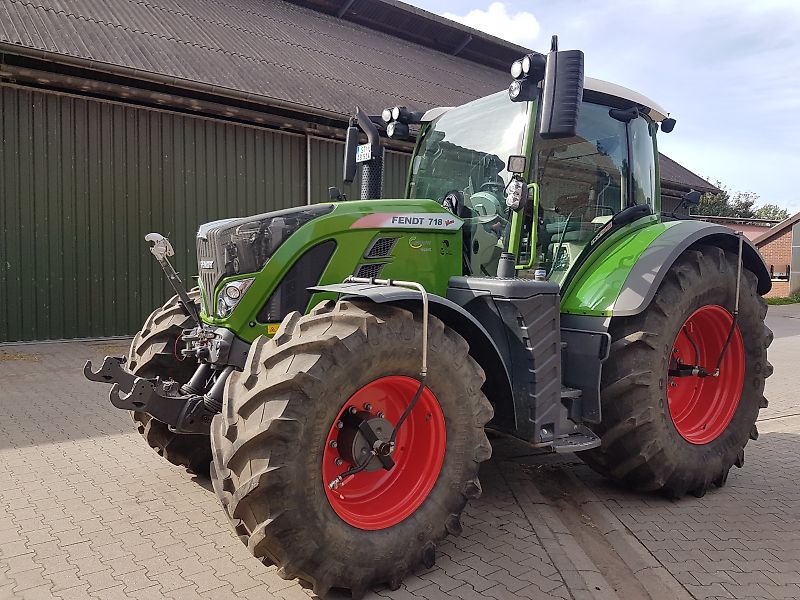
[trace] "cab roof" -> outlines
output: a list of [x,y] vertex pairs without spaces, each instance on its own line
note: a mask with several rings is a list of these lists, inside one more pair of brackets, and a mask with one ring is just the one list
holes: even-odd
[[[635,91],[620,85],[596,78],[586,77],[584,81],[584,91],[592,92],[596,94],[629,101],[637,105],[646,109],[648,116],[656,122],[660,122],[667,118],[669,113],[658,104],[649,98]],[[438,107],[428,110],[422,117],[422,122],[430,122],[451,109],[453,107]]]

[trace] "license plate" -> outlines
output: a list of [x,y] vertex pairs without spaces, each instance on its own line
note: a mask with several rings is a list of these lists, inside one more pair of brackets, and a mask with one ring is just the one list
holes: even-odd
[[356,158],[356,162],[359,163],[368,161],[372,159],[372,149],[371,144],[368,143],[357,146]]

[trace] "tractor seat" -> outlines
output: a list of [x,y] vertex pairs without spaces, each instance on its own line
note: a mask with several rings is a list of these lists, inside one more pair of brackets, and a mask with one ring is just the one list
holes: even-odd
[[591,237],[593,231],[583,230],[577,231],[569,231],[564,235],[563,240],[565,242],[581,242],[585,241]]

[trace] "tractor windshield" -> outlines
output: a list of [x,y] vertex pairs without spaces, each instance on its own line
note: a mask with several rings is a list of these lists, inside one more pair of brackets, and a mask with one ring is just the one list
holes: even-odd
[[432,199],[442,202],[464,220],[464,242],[465,266],[474,275],[495,275],[510,217],[504,198],[504,189],[511,176],[506,169],[508,156],[522,154],[523,141],[528,118],[528,103],[513,103],[504,91],[450,110],[431,123],[420,142],[412,167],[410,197]]

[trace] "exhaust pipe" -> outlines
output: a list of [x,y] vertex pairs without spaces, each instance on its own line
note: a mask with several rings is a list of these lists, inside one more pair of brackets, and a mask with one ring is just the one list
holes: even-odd
[[[351,184],[354,179],[357,162],[363,163],[361,178],[361,199],[379,199],[382,195],[383,173],[383,158],[382,147],[379,132],[369,116],[361,109],[357,107],[347,131],[344,162],[344,181]],[[364,145],[358,145],[359,127],[367,136],[368,142]]]

